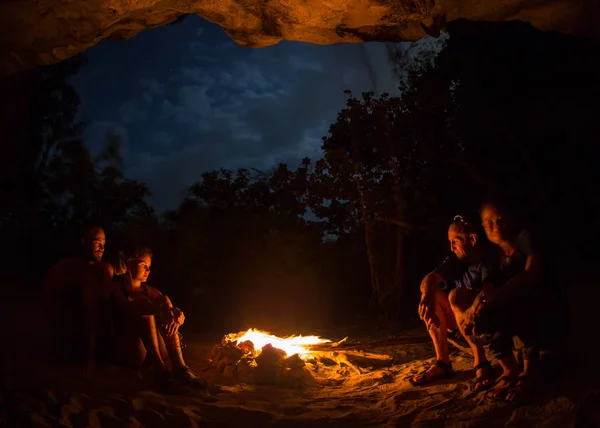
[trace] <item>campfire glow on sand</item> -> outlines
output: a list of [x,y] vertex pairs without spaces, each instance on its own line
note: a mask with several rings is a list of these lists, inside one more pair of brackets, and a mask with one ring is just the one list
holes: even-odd
[[297,354],[302,358],[308,357],[311,353],[310,346],[320,344],[331,343],[331,340],[321,338],[317,336],[310,336],[294,335],[282,338],[273,335],[267,332],[254,329],[250,329],[244,332],[230,334],[224,337],[226,342],[234,342],[237,346],[244,342],[249,341],[253,343],[256,355],[258,355],[263,347],[269,344],[273,347],[284,351],[289,356]]

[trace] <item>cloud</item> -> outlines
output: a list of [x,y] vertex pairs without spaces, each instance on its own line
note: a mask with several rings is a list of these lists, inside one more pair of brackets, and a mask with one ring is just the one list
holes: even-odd
[[[272,168],[280,161],[296,166],[305,155],[316,159],[320,154],[321,139],[345,102],[344,89],[350,89],[357,93],[379,87],[392,93],[396,84],[385,65],[386,50],[379,47],[367,55],[371,47],[351,44],[324,46],[285,42],[263,49],[249,49],[238,46],[216,26],[191,17],[180,24],[163,29],[161,49],[143,40],[158,40],[143,33],[136,37],[136,50],[129,55],[140,56],[139,67],[127,70],[114,68],[114,75],[126,80],[123,73],[130,72],[129,84],[121,83],[128,90],[111,94],[119,100],[114,109],[105,108],[103,115],[87,132],[97,140],[102,127],[111,126],[123,133],[128,142],[125,162],[129,176],[146,181],[154,193],[152,202],[158,211],[175,208],[184,189],[200,179],[202,172],[222,167],[234,169],[241,167]],[[145,64],[143,58],[157,58]],[[109,65],[97,63],[97,68]]]
[[135,101],[130,100],[126,102],[119,108],[117,112],[123,122],[127,123],[146,120],[147,116],[145,110],[139,107]]

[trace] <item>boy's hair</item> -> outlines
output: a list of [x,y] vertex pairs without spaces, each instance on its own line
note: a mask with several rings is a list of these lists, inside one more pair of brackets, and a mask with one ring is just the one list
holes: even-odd
[[83,229],[82,238],[83,239],[87,239],[95,237],[95,236],[98,232],[103,231],[104,233],[104,228],[98,225],[91,225]]
[[455,215],[453,219],[451,226],[453,226],[463,233],[467,236],[471,235],[472,234],[476,234],[475,230],[470,224],[470,223],[465,220],[463,216],[459,215]]
[[479,212],[480,217],[485,208],[490,206],[495,208],[505,215],[511,215],[511,211],[507,203],[501,199],[497,198],[489,198],[484,201],[480,207]]

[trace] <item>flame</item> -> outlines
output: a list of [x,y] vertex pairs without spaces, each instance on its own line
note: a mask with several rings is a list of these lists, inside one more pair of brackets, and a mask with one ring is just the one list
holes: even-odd
[[327,339],[323,339],[317,336],[308,336],[294,335],[282,338],[278,337],[267,332],[254,329],[250,329],[236,334],[233,333],[226,335],[224,339],[225,342],[233,342],[237,345],[248,340],[253,343],[257,356],[265,345],[270,344],[275,348],[282,349],[289,356],[297,354],[302,358],[307,357],[311,352],[307,347],[314,345],[332,342]]

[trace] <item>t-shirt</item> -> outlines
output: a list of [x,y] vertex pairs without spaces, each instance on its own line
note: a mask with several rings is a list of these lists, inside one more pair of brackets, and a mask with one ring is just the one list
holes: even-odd
[[472,264],[459,260],[454,254],[450,254],[435,271],[443,278],[443,283],[439,284],[439,288],[446,292],[450,292],[452,289],[463,287],[470,290],[477,290],[481,288],[482,284],[482,274],[485,270],[483,263]]
[[496,261],[494,264],[493,260],[489,263],[492,267],[483,278],[484,281],[489,281],[495,286],[500,286],[517,275],[525,271],[527,258],[535,253],[530,233],[524,229],[518,235],[515,242],[517,249],[511,256],[500,255],[500,262]]
[[[487,279],[495,286],[500,286],[517,275],[525,271],[527,258],[534,254],[540,254],[542,257],[542,277],[537,287],[542,291],[549,293],[558,299],[566,299],[565,291],[557,279],[554,270],[556,268],[548,254],[544,254],[536,243],[537,242],[527,230],[523,230],[517,235],[516,242],[517,251],[510,257],[501,255],[499,264],[497,257],[494,263],[489,264],[494,266],[484,278],[484,283]],[[553,262],[560,263],[560,260]]]

